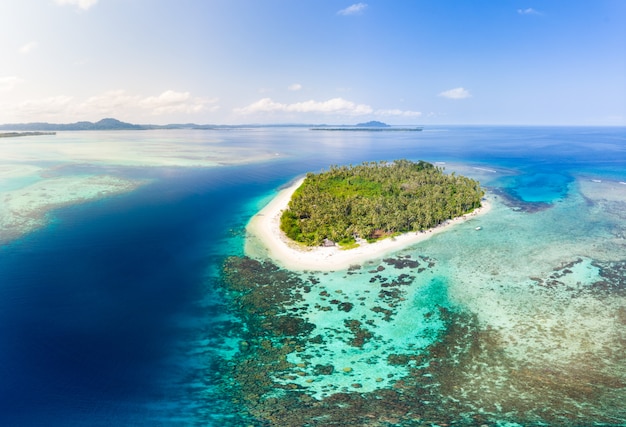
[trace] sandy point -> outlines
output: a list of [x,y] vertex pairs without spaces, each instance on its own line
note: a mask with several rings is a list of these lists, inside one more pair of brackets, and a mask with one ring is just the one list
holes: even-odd
[[423,241],[460,223],[483,214],[490,210],[491,205],[487,199],[482,199],[482,206],[471,213],[448,221],[432,229],[422,232],[412,232],[370,243],[361,240],[359,247],[347,250],[341,249],[337,246],[329,247],[307,247],[297,243],[288,238],[280,228],[280,220],[282,213],[287,207],[293,193],[303,182],[305,178],[300,178],[287,188],[283,189],[259,212],[251,219],[246,228],[247,232],[245,246],[245,254],[256,259],[270,259],[280,266],[292,270],[328,271],[347,269],[352,265],[361,264],[370,260],[378,259],[388,254]]

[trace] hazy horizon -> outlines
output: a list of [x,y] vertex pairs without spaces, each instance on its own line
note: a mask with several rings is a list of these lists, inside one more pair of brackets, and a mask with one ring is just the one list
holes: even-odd
[[[67,122],[53,122],[39,121],[15,123],[0,123],[0,126],[40,124],[61,125],[69,125],[84,122],[96,123],[103,120],[112,119],[128,124],[142,126],[153,126],[157,127],[193,125],[198,126],[233,127],[297,127],[320,126],[357,126],[362,122],[323,123],[287,122],[272,122],[262,123],[256,122],[231,124],[215,122],[186,122],[182,121],[167,123],[138,123],[112,117],[104,117],[99,119],[95,119],[75,120]],[[430,125],[431,128],[440,127],[533,127],[539,128],[544,127],[625,127],[626,124],[559,124],[561,123],[547,124],[505,123],[498,124],[488,123],[439,123]],[[392,124],[380,121],[383,123],[395,127],[420,127],[425,126],[423,122],[403,123],[396,123]],[[149,129],[137,129],[140,130],[151,130]],[[11,129],[19,131],[21,129]]]

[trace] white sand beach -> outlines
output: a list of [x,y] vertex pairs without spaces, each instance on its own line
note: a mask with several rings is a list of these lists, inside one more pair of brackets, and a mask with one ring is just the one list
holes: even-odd
[[329,271],[345,269],[353,265],[380,258],[387,254],[418,243],[457,224],[486,213],[492,207],[488,200],[483,199],[481,208],[477,209],[470,214],[450,220],[436,228],[422,232],[412,232],[370,243],[362,240],[357,248],[345,250],[341,249],[337,246],[331,247],[306,247],[291,240],[280,229],[280,218],[283,211],[287,207],[293,193],[303,182],[302,178],[289,187],[280,191],[278,195],[256,215],[251,219],[247,227],[247,236],[245,250],[246,255],[255,258],[270,258],[280,266],[293,270]]

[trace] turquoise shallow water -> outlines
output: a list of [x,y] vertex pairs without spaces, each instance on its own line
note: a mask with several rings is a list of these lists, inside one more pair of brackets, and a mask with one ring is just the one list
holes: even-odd
[[[132,154],[122,165],[114,158],[104,164],[43,153],[40,159],[17,159],[11,164],[43,168],[43,174],[7,179],[5,189],[56,176],[107,175],[151,181],[132,193],[63,208],[49,214],[49,225],[0,247],[0,398],[2,425],[139,425],[506,425],[623,425],[626,378],[624,351],[626,316],[626,167],[626,131],[622,128],[565,128],[449,127],[406,133],[321,133],[299,128],[119,134],[110,140],[112,153],[134,140],[162,159],[184,142],[173,158],[189,158],[205,151],[212,160],[203,166],[133,164]],[[491,211],[422,243],[352,269],[328,273],[283,271],[242,257],[246,223],[280,187],[301,174],[339,164],[395,158],[424,159],[480,180],[493,206]],[[101,135],[81,133],[44,141],[48,144],[108,144]]]
[[[309,335],[324,338],[288,355],[287,360],[295,365],[290,375],[279,377],[279,384],[298,384],[304,392],[323,402],[338,394],[368,393],[392,405],[403,398],[378,394],[385,388],[394,389],[407,377],[414,381],[432,378],[434,383],[406,385],[406,393],[414,394],[428,390],[429,394],[416,402],[418,413],[427,414],[445,424],[454,420],[471,425],[485,422],[544,423],[555,425],[595,422],[618,425],[623,424],[624,374],[624,306],[623,219],[600,214],[589,198],[603,197],[596,187],[593,195],[570,182],[565,196],[550,207],[531,213],[507,205],[511,200],[492,196],[493,211],[395,255],[394,259],[374,260],[356,271],[314,275],[319,282],[297,307],[305,306],[308,314],[301,316],[317,326]],[[345,422],[366,422],[359,415],[342,412],[334,417]],[[400,410],[391,417],[403,419],[407,426],[418,421],[411,413]],[[619,184],[611,183],[604,191],[625,195]],[[334,371],[321,374],[319,365],[331,363]],[[340,306],[348,301],[356,305],[346,313]],[[442,342],[447,347],[445,357],[434,357],[441,353]],[[451,316],[456,325],[444,322]],[[359,334],[366,339],[357,343]]]
[[568,183],[572,181],[572,177],[557,173],[540,172],[526,175],[506,177],[498,183],[515,197],[525,202],[540,203],[552,203],[562,199],[567,195],[568,187]]

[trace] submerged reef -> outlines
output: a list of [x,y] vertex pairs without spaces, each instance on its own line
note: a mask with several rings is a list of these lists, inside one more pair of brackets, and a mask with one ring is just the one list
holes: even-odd
[[[339,274],[362,286],[358,289],[335,286],[337,276],[327,273],[296,273],[281,269],[271,263],[243,257],[230,257],[224,262],[222,282],[225,292],[243,323],[239,350],[225,366],[225,376],[231,379],[225,388],[234,403],[246,409],[256,426],[430,426],[434,425],[495,426],[505,422],[533,425],[570,426],[596,423],[618,426],[626,421],[622,403],[626,400],[626,357],[624,352],[626,309],[613,306],[615,323],[599,347],[574,341],[583,350],[558,349],[570,332],[564,324],[561,331],[547,324],[544,331],[529,331],[554,341],[555,349],[546,341],[545,356],[533,353],[521,358],[514,352],[525,348],[495,328],[481,324],[479,317],[445,301],[445,283],[435,272],[437,260],[424,256],[405,256],[386,258],[380,265],[355,266]],[[626,262],[601,263],[580,257],[558,266],[541,277],[529,277],[530,291],[552,294],[559,305],[585,297],[599,300],[624,294]],[[575,281],[585,270],[601,278],[588,285]],[[553,359],[560,352],[570,355],[560,360]]]
[[536,213],[551,208],[553,204],[546,202],[536,201],[536,202],[524,200],[513,192],[504,190],[500,188],[492,187],[487,189],[492,193],[500,198],[503,204],[514,210],[527,213]]

